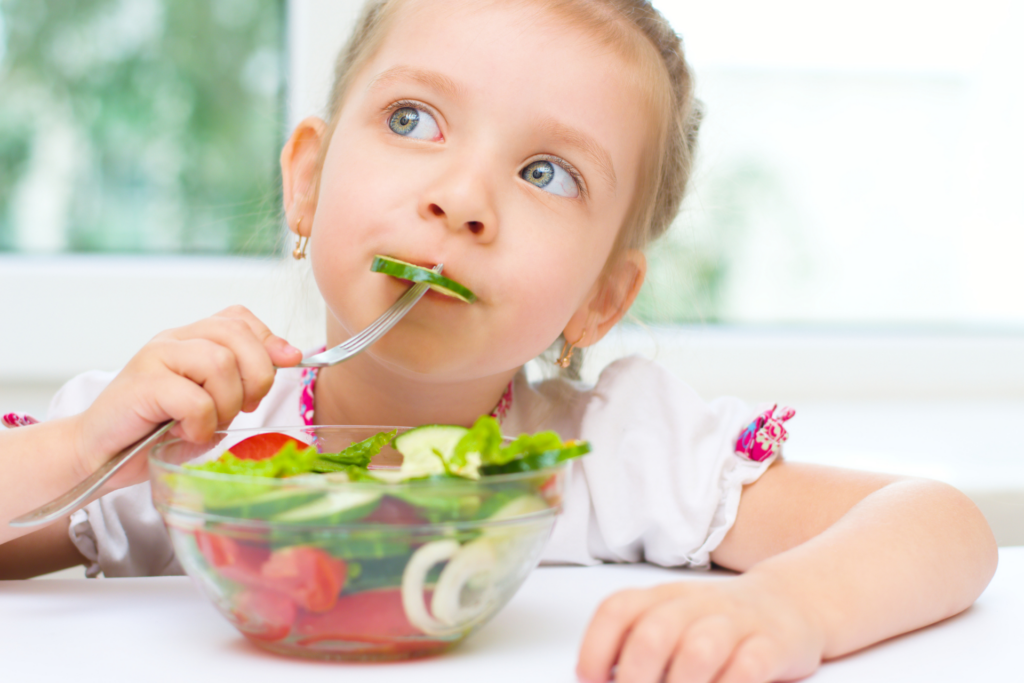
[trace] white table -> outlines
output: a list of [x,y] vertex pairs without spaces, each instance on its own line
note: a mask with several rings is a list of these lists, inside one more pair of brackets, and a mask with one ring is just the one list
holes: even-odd
[[[651,585],[677,579],[718,580],[720,576],[639,565],[604,566],[588,568],[538,568],[509,605],[481,631],[446,656],[406,663],[359,665],[294,660],[267,654],[250,644],[214,611],[185,577],[131,579],[27,581],[0,582],[0,681],[15,683],[46,681],[160,682],[207,681],[248,683],[337,681],[443,683],[482,681],[493,682],[575,683],[574,670],[577,647],[590,614],[602,598],[623,587]],[[1024,664],[1019,649],[1024,642],[1024,547],[1001,549],[999,572],[973,608],[950,620],[824,665],[810,680],[819,683],[1024,681]]]

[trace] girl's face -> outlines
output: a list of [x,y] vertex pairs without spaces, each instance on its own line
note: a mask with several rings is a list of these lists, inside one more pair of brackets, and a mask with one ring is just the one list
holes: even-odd
[[376,56],[357,74],[338,117],[322,169],[311,240],[313,271],[329,310],[329,330],[335,338],[364,328],[394,302],[409,285],[369,270],[374,255],[381,254],[429,267],[443,262],[445,274],[472,289],[479,299],[470,306],[430,291],[396,328],[368,351],[380,363],[411,376],[456,381],[495,375],[516,368],[546,349],[573,319],[580,330],[599,294],[598,279],[631,203],[650,123],[637,77],[624,59],[579,28],[535,4],[441,0],[410,2],[396,16]]

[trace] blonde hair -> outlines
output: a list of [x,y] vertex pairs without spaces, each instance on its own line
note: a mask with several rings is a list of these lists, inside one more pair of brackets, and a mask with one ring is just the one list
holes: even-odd
[[[643,52],[656,54],[659,62],[654,69],[643,69],[659,125],[653,127],[656,153],[645,155],[647,162],[639,175],[634,200],[621,229],[609,262],[628,249],[642,249],[666,232],[677,214],[690,177],[702,111],[693,94],[692,77],[684,56],[681,40],[663,16],[646,0],[531,0],[547,9],[568,17],[590,30],[604,42],[622,48],[628,57],[641,64],[651,62]],[[367,0],[351,36],[338,55],[327,111],[329,129],[320,152],[320,168],[338,115],[357,73],[376,53],[386,34],[389,24],[404,0]]]

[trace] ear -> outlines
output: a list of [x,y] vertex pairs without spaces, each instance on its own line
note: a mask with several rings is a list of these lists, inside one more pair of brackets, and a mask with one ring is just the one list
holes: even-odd
[[299,123],[283,148],[280,157],[283,191],[284,206],[290,231],[309,237],[311,231],[318,196],[320,151],[327,132],[327,125],[323,120],[316,117],[309,117]]
[[577,346],[584,347],[589,346],[599,341],[617,324],[630,308],[640,291],[646,276],[647,262],[643,252],[632,248],[619,258],[615,263],[595,284],[591,292],[566,326],[564,333],[566,340],[580,340]]

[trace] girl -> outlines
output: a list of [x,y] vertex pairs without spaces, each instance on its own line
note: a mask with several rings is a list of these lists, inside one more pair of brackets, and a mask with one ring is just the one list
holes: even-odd
[[[720,565],[743,573],[726,582],[679,583],[613,595],[597,611],[582,642],[577,673],[581,681],[764,681],[804,677],[825,660],[956,614],[974,602],[995,571],[996,545],[980,513],[961,493],[937,483],[787,463],[777,457],[791,410],[757,414],[733,399],[705,403],[665,371],[645,361],[630,358],[611,365],[592,388],[558,378],[530,386],[520,369],[560,337],[569,340],[563,359],[601,339],[627,311],[645,278],[644,245],[665,230],[677,210],[688,176],[698,119],[679,39],[644,0],[374,0],[340,59],[327,121],[309,118],[296,128],[281,155],[288,226],[311,248],[311,266],[328,308],[327,344],[333,346],[369,323],[400,295],[404,285],[368,270],[375,253],[425,265],[445,263],[445,274],[473,288],[480,300],[470,306],[431,294],[367,353],[317,374],[271,368],[296,364],[300,355],[241,308],[156,337],[115,377],[91,373],[70,382],[54,400],[54,423],[24,427],[3,436],[35,459],[15,459],[4,442],[2,463],[23,488],[2,504],[8,519],[62,492],[112,454],[168,418],[178,419],[183,437],[200,443],[224,425],[471,423],[481,413],[497,413],[507,434],[552,427],[566,438],[588,438],[595,451],[575,465],[565,508],[545,555],[547,562],[649,561],[668,566]],[[49,528],[6,543],[0,554],[9,574],[45,571],[83,561],[110,576],[180,572],[145,485],[142,461],[115,483],[122,487]]]

